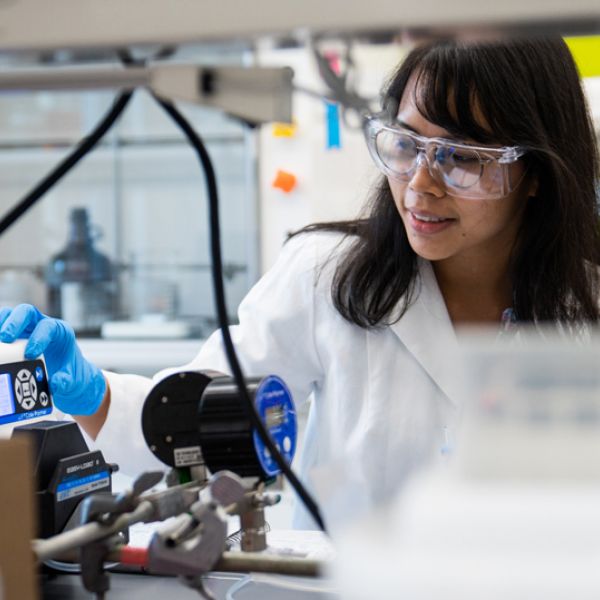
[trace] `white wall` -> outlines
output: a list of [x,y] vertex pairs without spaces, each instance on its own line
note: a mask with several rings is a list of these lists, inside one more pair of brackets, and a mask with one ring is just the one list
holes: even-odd
[[600,139],[600,76],[596,77],[583,79],[584,88],[588,101],[589,106],[595,125],[598,136]]
[[[353,218],[362,205],[377,174],[370,158],[360,129],[353,130],[342,125],[340,149],[326,149],[325,105],[324,101],[295,92],[293,109],[297,132],[293,138],[274,138],[272,125],[263,127],[259,136],[259,168],[261,255],[261,267],[263,272],[273,264],[288,233],[312,222]],[[377,96],[384,80],[400,60],[404,52],[402,47],[393,45],[369,46],[357,45],[353,55],[358,68],[358,88],[364,95]],[[276,50],[262,48],[258,53],[258,62],[263,65],[287,65],[294,68],[294,85],[324,92],[313,57],[303,48]],[[289,194],[270,186],[279,168],[291,172],[299,178],[297,188]]]

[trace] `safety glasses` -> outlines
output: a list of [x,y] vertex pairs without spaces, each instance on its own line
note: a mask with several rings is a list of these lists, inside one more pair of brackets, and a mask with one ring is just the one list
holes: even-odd
[[398,126],[387,125],[378,117],[370,116],[364,119],[363,127],[368,148],[375,163],[385,175],[404,182],[410,181],[419,167],[423,164],[427,166],[430,176],[445,186],[446,192],[450,195],[468,199],[497,199],[505,197],[517,187],[523,178],[523,174],[515,175],[509,167],[525,154],[525,149],[517,146],[494,147],[476,146],[458,143],[444,138],[426,138]]

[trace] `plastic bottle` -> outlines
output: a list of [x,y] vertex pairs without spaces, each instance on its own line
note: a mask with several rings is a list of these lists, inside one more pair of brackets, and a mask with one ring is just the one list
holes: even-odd
[[87,208],[74,208],[70,215],[70,232],[66,247],[52,258],[48,265],[46,273],[49,313],[68,322],[78,334],[95,335],[99,334],[102,324],[113,317],[115,311],[116,295],[116,285],[113,268],[109,258],[95,249],[90,227]]

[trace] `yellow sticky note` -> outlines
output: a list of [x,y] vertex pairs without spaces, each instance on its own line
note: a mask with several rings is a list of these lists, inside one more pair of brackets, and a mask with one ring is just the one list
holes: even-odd
[[273,123],[273,137],[293,137],[295,134],[298,126],[294,123]]
[[582,36],[580,37],[567,37],[565,40],[574,58],[579,70],[581,77],[593,77],[600,76],[600,36]]

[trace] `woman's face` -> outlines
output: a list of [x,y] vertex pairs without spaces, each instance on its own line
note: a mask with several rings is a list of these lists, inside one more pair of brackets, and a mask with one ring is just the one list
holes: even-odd
[[[527,199],[531,192],[531,186],[526,179],[509,195],[500,199],[472,200],[448,195],[443,183],[431,177],[426,164],[423,160],[411,180],[405,183],[388,177],[394,201],[405,227],[411,247],[419,256],[432,261],[443,261],[454,258],[479,260],[483,257],[507,258],[514,244]],[[425,137],[452,137],[446,130],[426,120],[417,109],[414,99],[414,84],[408,83],[399,107],[398,120],[406,127]],[[523,164],[519,161],[509,166],[514,181],[519,181],[523,175]]]

